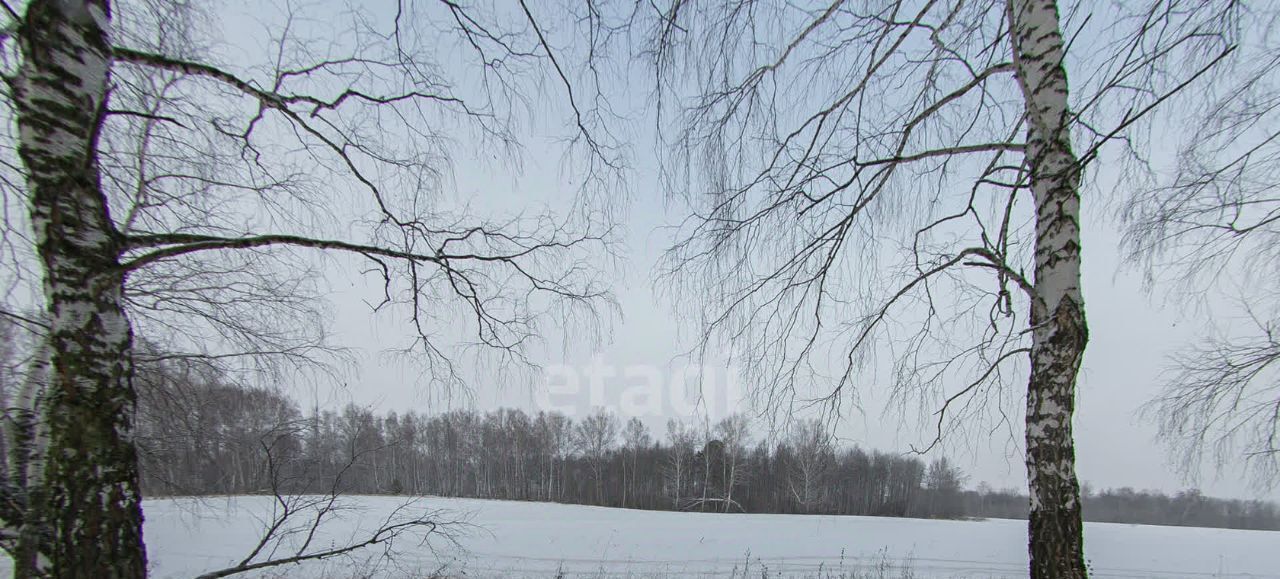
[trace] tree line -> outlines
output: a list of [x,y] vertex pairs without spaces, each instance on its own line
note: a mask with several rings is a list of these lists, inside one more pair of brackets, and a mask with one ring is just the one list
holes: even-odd
[[[779,437],[755,437],[748,418],[736,414],[715,422],[670,419],[660,434],[635,417],[625,421],[601,408],[579,420],[557,412],[527,413],[521,409],[453,410],[439,414],[379,412],[351,404],[340,410],[304,410],[281,392],[223,383],[214,372],[193,372],[186,366],[183,375],[150,374],[141,400],[138,426],[143,490],[149,495],[262,493],[282,489],[297,493],[401,494],[540,501],[657,510],[854,515],[936,518],[993,517],[1027,519],[1029,498],[1012,490],[995,490],[984,483],[967,490],[965,474],[944,457],[926,462],[921,456],[840,446],[823,421],[799,421]],[[1280,513],[1272,502],[1213,499],[1193,490],[1173,495],[1128,489],[1083,492],[1085,519],[1094,521],[1280,530]]]

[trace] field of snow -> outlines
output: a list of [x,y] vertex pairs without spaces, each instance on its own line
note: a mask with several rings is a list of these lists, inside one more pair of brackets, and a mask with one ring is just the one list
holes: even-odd
[[[424,500],[426,507],[467,522],[450,528],[451,541],[438,536],[423,544],[416,540],[399,540],[384,559],[381,545],[357,557],[278,569],[263,577],[420,577],[438,570],[449,576],[488,577],[586,576],[591,577],[839,577],[886,570],[885,577],[901,577],[901,565],[909,566],[917,578],[1025,577],[1025,522],[1008,520],[954,521],[828,516],[752,515],[652,512],[541,503],[432,498]],[[1280,533],[1093,523],[1086,524],[1087,551],[1094,577],[1155,578],[1225,577],[1244,578],[1280,578]],[[251,550],[272,505],[268,496],[206,499],[151,500],[146,503],[146,535],[154,577],[192,577],[202,572],[232,564]],[[404,500],[391,497],[355,497],[352,504],[314,545],[335,544],[379,522]]]

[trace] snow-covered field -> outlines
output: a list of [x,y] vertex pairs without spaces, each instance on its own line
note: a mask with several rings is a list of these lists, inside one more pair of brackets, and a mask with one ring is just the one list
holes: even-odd
[[[591,577],[841,577],[888,567],[887,577],[900,577],[899,565],[908,564],[916,577],[1025,577],[1025,522],[1008,520],[950,521],[834,516],[747,515],[653,512],[541,503],[432,498],[425,501],[430,509],[442,509],[469,523],[449,529],[456,544],[438,537],[423,545],[416,540],[402,540],[394,545],[391,559],[375,567],[367,557],[382,555],[381,546],[357,558],[279,569],[265,576],[316,577],[419,577],[441,568],[449,576],[488,577],[586,576]],[[1223,577],[1280,578],[1280,533],[1091,523],[1086,525],[1087,550],[1094,577],[1157,578]],[[146,502],[146,536],[155,577],[189,577],[234,563],[253,547],[271,503],[268,497],[156,500]],[[347,512],[316,545],[339,540],[379,522],[403,500],[389,497],[356,497],[357,510]]]

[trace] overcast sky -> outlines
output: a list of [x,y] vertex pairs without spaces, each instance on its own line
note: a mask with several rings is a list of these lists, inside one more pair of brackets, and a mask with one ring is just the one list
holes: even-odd
[[[611,270],[621,318],[608,320],[609,338],[601,343],[571,339],[567,345],[553,328],[537,361],[549,372],[531,375],[478,372],[470,393],[446,396],[423,385],[413,365],[385,353],[409,340],[409,326],[400,320],[371,316],[367,303],[379,288],[350,270],[329,273],[336,342],[352,348],[359,366],[340,380],[341,385],[298,383],[284,386],[304,403],[336,407],[350,402],[383,410],[433,412],[460,407],[518,407],[533,411],[559,409],[581,417],[599,402],[623,416],[638,415],[660,436],[668,417],[718,416],[731,410],[756,415],[763,410],[739,399],[725,401],[724,380],[712,382],[702,404],[695,407],[668,400],[656,410],[637,383],[657,380],[661,395],[670,396],[676,376],[688,361],[679,356],[695,344],[687,340],[691,328],[673,315],[670,301],[661,300],[653,287],[653,263],[671,241],[667,227],[683,218],[685,208],[667,199],[659,188],[653,136],[643,121],[625,127],[633,147],[628,185],[629,200],[619,213],[624,228],[617,249],[620,262]],[[1183,307],[1163,306],[1163,296],[1145,294],[1136,274],[1121,267],[1115,207],[1091,192],[1084,200],[1084,287],[1091,336],[1081,376],[1075,426],[1079,477],[1096,488],[1127,486],[1175,491],[1188,485],[1173,468],[1151,422],[1138,416],[1140,408],[1158,392],[1165,357],[1203,331],[1203,315]],[[576,202],[580,184],[565,168],[556,137],[564,134],[555,114],[534,113],[517,166],[500,161],[481,147],[463,142],[456,153],[451,186],[440,202],[491,215],[568,209]],[[996,487],[1026,488],[1021,451],[1021,397],[1026,383],[1010,383],[1006,401],[1013,425],[980,424],[940,449],[968,470],[971,485],[985,481]],[[886,393],[864,379],[858,397],[836,425],[843,444],[902,452],[930,437],[913,408],[903,412],[888,403]],[[1206,469],[1197,485],[1210,495],[1280,498],[1280,494],[1249,489],[1236,469]],[[617,374],[602,380],[599,392],[566,393],[563,374],[568,370],[587,377],[594,367]],[[246,53],[258,50],[262,40],[246,38],[237,45]],[[766,435],[771,424],[761,418],[754,430],[757,437]],[[251,27],[236,27],[236,35],[252,34]]]
[[[659,395],[671,396],[678,372],[688,364],[689,326],[675,317],[670,303],[655,291],[652,272],[655,260],[671,241],[665,227],[681,217],[680,207],[667,203],[651,176],[657,172],[651,158],[636,167],[632,198],[624,220],[624,243],[618,248],[624,264],[616,271],[614,291],[623,316],[611,324],[612,337],[599,345],[577,341],[564,348],[557,335],[547,340],[549,350],[540,362],[548,372],[532,377],[517,375],[477,379],[472,394],[446,397],[419,384],[413,367],[382,351],[408,340],[408,328],[394,320],[373,318],[363,301],[377,288],[358,278],[338,278],[334,285],[337,328],[341,342],[356,346],[361,367],[342,388],[321,387],[322,404],[358,403],[386,410],[440,411],[452,407],[518,407],[533,411],[558,409],[581,417],[597,400],[625,418],[636,401],[625,407],[624,398],[642,396],[644,377],[629,369],[649,367],[661,380]],[[1203,325],[1194,311],[1163,305],[1163,298],[1143,291],[1139,276],[1121,266],[1117,228],[1106,204],[1085,202],[1084,279],[1091,338],[1080,379],[1076,426],[1079,475],[1096,488],[1125,486],[1176,491],[1187,485],[1170,463],[1151,421],[1140,418],[1138,410],[1160,390],[1159,374],[1169,353],[1192,340]],[[559,174],[560,156],[549,147],[529,146],[524,152],[525,171],[519,175],[499,175],[462,160],[457,169],[457,199],[483,200],[484,206],[497,213],[572,202],[576,190],[571,180]],[[960,440],[951,440],[943,451],[967,467],[972,485],[985,480],[997,487],[1023,488],[1025,482],[1021,451],[1020,415],[1013,414],[1015,431],[991,423]],[[846,412],[836,428],[844,443],[901,452],[928,439],[913,409],[902,415],[874,385],[863,383],[856,411]],[[711,380],[705,405],[694,407],[666,399],[663,412],[644,412],[639,415],[659,435],[670,416],[720,416],[725,410],[723,381]],[[1277,495],[1249,489],[1236,470],[1206,469],[1198,485],[1208,494],[1244,497]],[[566,365],[580,373],[580,396],[570,395],[556,365]],[[604,392],[592,395],[586,382],[594,366],[618,374],[603,379]],[[752,414],[762,411],[741,400],[728,408]],[[1013,397],[1025,389],[1024,383],[1008,384]],[[762,418],[755,427],[758,437],[770,428]],[[1020,411],[1020,399],[1010,406],[1010,412]]]

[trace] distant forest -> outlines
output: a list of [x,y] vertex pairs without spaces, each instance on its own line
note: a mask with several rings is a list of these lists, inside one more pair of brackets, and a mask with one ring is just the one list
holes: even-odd
[[[795,425],[786,436],[773,440],[754,439],[747,419],[736,415],[707,426],[672,419],[658,436],[637,418],[624,421],[602,410],[576,421],[562,414],[503,409],[487,412],[456,410],[434,415],[411,412],[380,415],[362,407],[304,413],[291,398],[270,390],[229,385],[214,371],[186,365],[167,365],[141,373],[138,424],[143,489],[150,496],[264,493],[339,492],[357,494],[402,494],[542,501],[643,509],[765,513],[790,513],[938,518],[992,517],[1027,518],[1028,496],[983,485],[966,489],[967,477],[944,457],[927,462],[915,455],[838,446],[823,423],[809,420]],[[1280,530],[1280,513],[1273,502],[1210,498],[1192,490],[1171,495],[1125,488],[1084,493],[1084,516],[1089,521]]]

